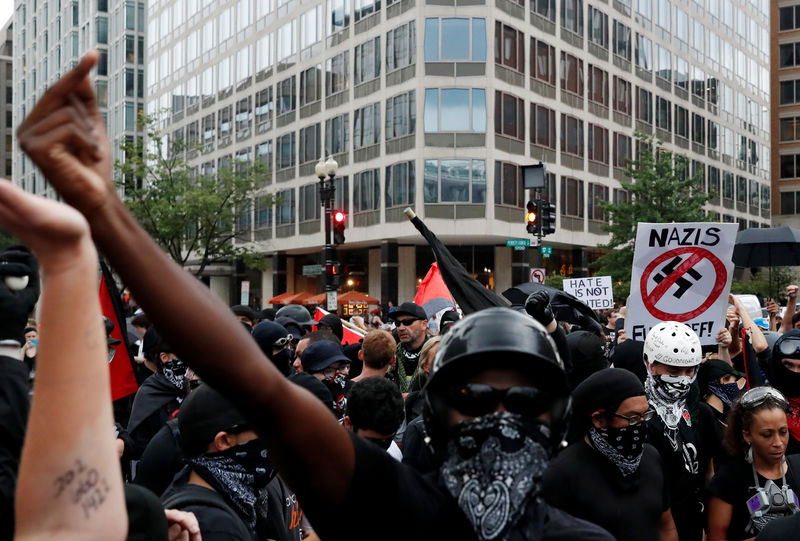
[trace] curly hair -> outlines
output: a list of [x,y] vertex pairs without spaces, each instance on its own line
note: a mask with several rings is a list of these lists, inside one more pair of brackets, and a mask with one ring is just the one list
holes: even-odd
[[744,457],[747,452],[749,446],[745,441],[742,434],[743,431],[749,431],[753,423],[755,415],[761,411],[767,410],[778,409],[785,411],[785,405],[780,402],[773,397],[767,396],[762,403],[755,407],[751,408],[744,408],[739,400],[731,407],[727,417],[727,426],[725,430],[723,442],[725,449],[733,456],[740,457]]
[[361,380],[354,384],[350,391],[346,405],[346,414],[349,418],[354,430],[361,429],[373,430],[381,434],[392,434],[396,432],[402,423],[404,412],[402,395],[396,385],[384,377],[375,376]]

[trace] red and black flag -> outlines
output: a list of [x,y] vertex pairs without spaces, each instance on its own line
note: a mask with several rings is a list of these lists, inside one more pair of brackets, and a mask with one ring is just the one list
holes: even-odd
[[114,280],[108,267],[101,259],[100,263],[102,274],[100,282],[99,297],[102,314],[114,323],[114,328],[110,335],[111,338],[117,340],[116,345],[109,344],[109,348],[115,351],[109,362],[110,377],[112,400],[116,400],[137,392],[138,386],[133,368],[133,360],[128,349],[127,326],[123,314],[121,297]]

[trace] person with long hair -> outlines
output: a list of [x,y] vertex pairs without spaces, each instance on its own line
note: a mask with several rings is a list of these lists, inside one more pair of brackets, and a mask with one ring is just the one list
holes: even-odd
[[745,393],[731,409],[725,434],[725,444],[734,461],[722,466],[709,485],[710,498],[708,517],[708,541],[728,541],[752,539],[772,520],[799,512],[796,493],[800,487],[800,455],[785,456],[789,435],[787,420],[789,405],[784,396],[772,387],[763,386],[754,388]]

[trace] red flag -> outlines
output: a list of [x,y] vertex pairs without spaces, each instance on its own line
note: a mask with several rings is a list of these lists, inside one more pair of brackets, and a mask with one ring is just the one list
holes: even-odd
[[455,302],[441,275],[437,262],[433,262],[428,272],[420,284],[414,302],[423,308],[429,317],[434,314],[448,307],[455,307]]
[[[353,328],[348,322],[342,321],[343,333],[343,338],[341,342],[342,345],[355,344],[359,343],[364,337],[365,333],[358,329]],[[314,314],[314,320],[318,322],[323,317],[330,313],[318,306]]]
[[125,320],[122,314],[119,292],[107,266],[102,261],[100,262],[102,273],[100,284],[99,297],[102,314],[113,322],[115,327],[110,336],[122,342],[118,345],[109,347],[113,348],[115,352],[113,358],[109,363],[112,400],[116,400],[137,392],[138,386],[133,370],[133,361],[130,356],[127,346],[127,330]]

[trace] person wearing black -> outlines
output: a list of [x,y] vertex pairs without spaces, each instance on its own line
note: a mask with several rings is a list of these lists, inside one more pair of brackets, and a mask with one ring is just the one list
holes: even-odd
[[[742,393],[738,380],[744,381],[744,374],[736,370],[733,366],[722,360],[713,358],[709,358],[699,366],[697,379],[701,396],[709,406],[715,420],[714,427],[719,441],[723,441],[729,410]],[[730,459],[721,447],[719,452],[714,458],[714,464],[716,468]]]
[[646,421],[654,415],[648,404],[642,384],[635,375],[623,369],[609,368],[592,374],[573,391],[573,415],[571,423],[579,429],[582,437],[553,459],[544,476],[544,496],[546,502],[573,515],[604,527],[619,541],[658,540],[678,541],[678,537],[669,507],[669,496],[661,458],[655,448],[645,442],[647,432]]
[[[425,422],[442,466],[426,478],[388,456],[384,451],[347,433],[314,396],[290,383],[263,354],[223,302],[165,254],[136,221],[119,197],[111,178],[111,151],[89,73],[100,57],[92,51],[43,95],[17,132],[20,145],[59,194],[85,216],[97,245],[177,352],[205,382],[212,382],[238,409],[265,442],[288,485],[294,488],[321,540],[482,539],[613,540],[602,528],[572,517],[540,501],[541,477],[551,450],[561,441],[569,405],[564,366],[550,337],[558,324],[551,318],[544,329],[542,323],[506,308],[490,308],[470,315],[455,325],[443,341],[425,390],[431,406]],[[64,129],[43,130],[37,120],[57,114]],[[359,511],[358,521],[343,520],[355,508]],[[230,370],[231,358],[236,361],[236,370]],[[493,459],[479,460],[484,452]]]
[[670,483],[670,498],[672,515],[681,541],[698,541],[702,538],[704,525],[702,492],[711,461],[719,446],[714,427],[715,420],[707,405],[689,400],[696,376],[696,370],[702,359],[700,340],[695,332],[683,323],[669,321],[657,324],[648,331],[643,348],[643,354],[647,372],[647,378],[644,383],[649,404],[657,413],[648,422],[648,440],[659,452],[664,463],[665,474]]
[[177,411],[188,389],[188,382],[185,377],[187,365],[175,355],[172,349],[152,326],[144,335],[144,353],[157,367],[157,371],[148,377],[136,393],[127,427],[128,432],[134,444],[128,455],[134,460],[139,458],[150,440]]
[[427,328],[427,315],[422,307],[413,302],[404,302],[397,309],[389,314],[389,318],[395,323],[397,334],[396,362],[390,372],[395,375],[394,379],[403,393],[409,392],[409,386],[419,363],[419,358],[422,347],[428,339]]
[[722,466],[709,485],[710,494],[708,536],[710,541],[735,541],[752,538],[770,522],[783,516],[796,514],[800,509],[797,504],[795,495],[800,487],[800,456],[785,456],[789,433],[786,416],[790,406],[783,396],[774,388],[765,386],[751,389],[733,407],[730,413],[725,442],[735,460]]
[[780,337],[774,344],[768,372],[768,377],[771,384],[782,393],[789,403],[790,410],[787,416],[790,435],[786,455],[800,454],[800,329],[791,329]]

